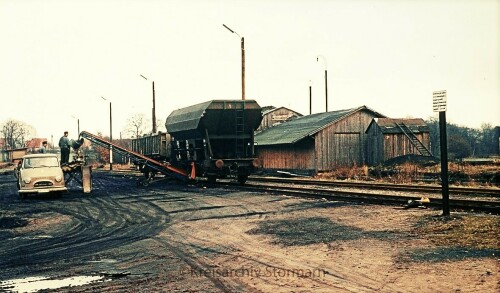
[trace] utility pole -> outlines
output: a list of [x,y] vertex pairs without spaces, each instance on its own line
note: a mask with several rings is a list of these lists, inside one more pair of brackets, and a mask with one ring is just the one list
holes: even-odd
[[234,33],[239,37],[241,38],[241,71],[242,89],[242,100],[245,100],[245,56],[244,41],[244,37],[242,37],[237,33],[224,24],[222,25],[232,33]]
[[[112,141],[113,143],[112,134],[112,104],[110,100],[109,102],[109,112],[110,130],[110,141],[111,143],[109,151],[110,159],[110,171],[114,170],[113,169],[113,150]],[[106,101],[108,100],[102,96],[101,97],[102,99]]]
[[317,62],[319,62],[319,58],[323,58],[322,59],[324,62],[325,67],[324,71],[325,87],[325,104],[326,112],[328,112],[328,86],[327,69],[327,62],[325,57],[321,55],[318,55],[317,58]]
[[309,85],[309,95],[310,113],[309,113],[311,116],[312,112],[312,85],[310,80]]
[[154,81],[152,81],[153,100],[152,117],[152,132],[155,133],[157,132],[156,118],[155,99],[155,90]]
[[[110,142],[113,143],[112,134],[112,105],[111,100],[109,104],[110,118]],[[113,148],[111,144],[110,149],[110,171],[114,170],[113,169],[113,151],[112,153]]]
[[[156,119],[155,98],[155,88],[154,81],[152,81],[152,133],[156,133],[157,131]],[[141,74],[139,75],[146,80],[148,80],[148,78]]]

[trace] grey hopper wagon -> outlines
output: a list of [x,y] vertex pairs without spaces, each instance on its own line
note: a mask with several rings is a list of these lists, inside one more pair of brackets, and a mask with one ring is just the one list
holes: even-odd
[[170,163],[188,171],[195,177],[205,177],[212,181],[218,178],[232,177],[237,178],[240,183],[244,183],[248,176],[260,165],[254,154],[254,132],[258,127],[262,119],[262,109],[255,100],[213,100],[173,111],[168,117],[165,125],[172,138],[171,143],[171,152]]

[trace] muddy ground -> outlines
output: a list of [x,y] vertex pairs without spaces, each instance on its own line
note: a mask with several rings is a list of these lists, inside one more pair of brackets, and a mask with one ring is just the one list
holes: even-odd
[[[134,176],[94,172],[94,190],[90,195],[82,193],[78,185],[70,184],[71,191],[60,198],[50,197],[19,199],[13,175],[0,175],[0,290],[35,291],[39,289],[78,292],[114,291],[129,292],[145,291],[190,292],[495,292],[500,291],[499,223],[498,216],[481,214],[471,215],[454,212],[450,218],[439,217],[440,210],[420,209],[403,210],[399,207],[310,200],[275,194],[252,193],[212,186],[178,184],[174,182],[157,183],[145,188],[136,187]],[[43,279],[62,281],[53,288],[38,280]],[[92,283],[78,283],[78,277],[94,278]],[[479,229],[467,230],[469,220]]]

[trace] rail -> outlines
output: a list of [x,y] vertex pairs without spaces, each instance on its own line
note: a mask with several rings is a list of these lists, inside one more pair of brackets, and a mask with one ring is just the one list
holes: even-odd
[[128,149],[106,140],[101,137],[85,131],[80,132],[80,137],[88,140],[97,145],[108,149],[112,149],[114,153],[115,152],[125,157],[129,157],[133,160],[140,163],[145,165],[150,168],[163,174],[166,176],[172,177],[183,181],[187,181],[189,177],[187,172],[184,171],[169,164],[165,164]]
[[[410,200],[418,200],[422,197],[402,195],[380,194],[352,191],[345,191],[321,189],[301,186],[302,187],[294,187],[289,185],[283,186],[278,186],[274,184],[248,184],[244,186],[239,186],[236,188],[257,192],[274,192],[282,195],[286,195],[327,200],[332,201],[341,201],[376,204],[387,204],[404,206],[408,206]],[[450,199],[450,208],[457,210],[482,211],[500,215],[500,202],[496,201],[470,200],[466,199]],[[423,205],[436,208],[442,207],[442,199],[431,198],[429,203]],[[221,185],[236,186],[234,183],[218,183]]]
[[[442,191],[441,186],[418,185],[404,184],[374,183],[343,181],[334,181],[318,180],[294,178],[262,177],[254,176],[250,176],[249,181],[272,183],[270,182],[292,185],[315,185],[333,187],[361,188],[400,191],[425,192],[430,193],[439,193]],[[484,188],[462,187],[450,187],[450,192],[458,194],[473,195],[485,195],[490,196],[493,198],[500,198],[500,189],[496,188],[490,188],[482,187]]]

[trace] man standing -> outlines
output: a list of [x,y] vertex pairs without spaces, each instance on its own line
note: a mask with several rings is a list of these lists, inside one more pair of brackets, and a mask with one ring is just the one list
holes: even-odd
[[61,137],[59,141],[59,145],[61,152],[61,164],[68,163],[69,159],[70,147],[70,142],[68,138],[68,131],[65,131],[64,134],[65,135]]
[[39,149],[39,153],[47,153],[47,141],[43,141],[42,144],[42,145]]

